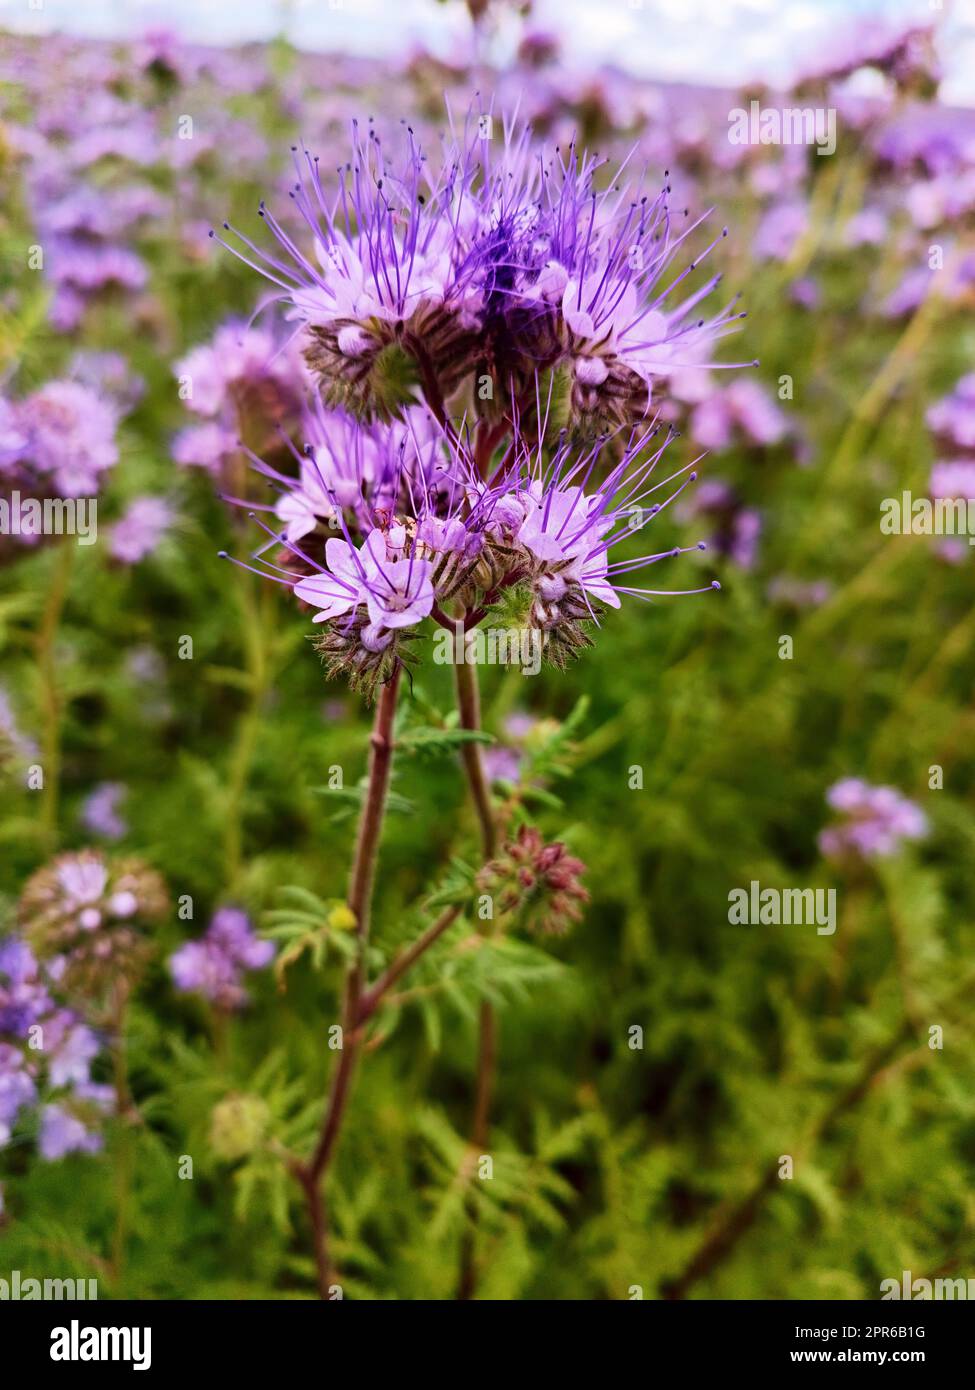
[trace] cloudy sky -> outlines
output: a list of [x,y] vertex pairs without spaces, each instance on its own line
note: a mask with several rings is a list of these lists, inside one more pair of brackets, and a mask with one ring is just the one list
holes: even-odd
[[[929,20],[934,11],[943,23],[948,98],[975,105],[975,0],[535,0],[539,19],[561,32],[569,57],[601,58],[649,76],[723,84],[757,75],[786,80],[796,61],[835,35],[841,26],[863,13]],[[163,24],[199,41],[230,42],[266,38],[284,30],[302,47],[373,53],[403,51],[417,38],[446,53],[468,29],[462,0],[329,0],[83,0],[0,0],[0,24],[19,29],[59,28],[105,36],[128,34]],[[498,54],[505,54],[505,35],[501,33]]]

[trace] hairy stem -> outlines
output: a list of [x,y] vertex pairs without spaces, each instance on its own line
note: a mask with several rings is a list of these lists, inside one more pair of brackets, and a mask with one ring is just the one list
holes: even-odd
[[393,727],[401,670],[397,664],[388,683],[383,687],[377,704],[372,734],[366,796],[360,816],[355,855],[350,879],[347,902],[357,921],[357,955],[346,975],[343,1009],[343,1044],[333,1077],[317,1145],[308,1163],[295,1165],[294,1171],[304,1191],[313,1236],[319,1294],[327,1300],[332,1280],[327,1215],[321,1187],[336,1149],[349,1098],[362,1033],[359,1023],[375,866],[382,829],[393,756]]
[[[496,1022],[493,1006],[485,1000],[479,1010],[478,1056],[470,1140],[471,1150],[476,1153],[483,1150],[488,1142],[491,1098],[493,1093],[497,1051]],[[461,756],[471,795],[479,822],[483,855],[486,863],[493,859],[496,843],[496,825],[478,743],[473,742],[462,745]],[[466,663],[455,665],[457,703],[462,728],[475,731],[481,729],[480,698],[476,667]],[[473,1203],[467,1203],[468,1224],[462,1239],[458,1299],[472,1299],[476,1286],[476,1211]]]
[[459,904],[447,909],[409,946],[402,951],[371,986],[360,995],[357,1021],[360,1027],[371,1017],[385,996],[428,948],[448,930],[463,910]]
[[[483,854],[486,862],[493,858],[496,844],[496,829],[487,781],[483,769],[480,746],[476,741],[462,744],[461,755],[465,772],[479,822]],[[479,732],[481,724],[480,700],[476,667],[465,663],[454,666],[458,709],[462,728]]]

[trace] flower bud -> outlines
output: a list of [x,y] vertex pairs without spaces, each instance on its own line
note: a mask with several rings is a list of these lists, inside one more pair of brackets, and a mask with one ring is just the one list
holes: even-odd
[[258,1150],[266,1138],[270,1119],[270,1111],[265,1101],[257,1096],[245,1094],[232,1094],[217,1104],[212,1112],[209,1139],[212,1150],[218,1158],[232,1162],[248,1157]]

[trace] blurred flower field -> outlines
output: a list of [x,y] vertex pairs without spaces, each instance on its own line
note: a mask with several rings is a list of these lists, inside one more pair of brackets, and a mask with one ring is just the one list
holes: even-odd
[[[784,94],[655,84],[563,60],[558,37],[525,23],[516,62],[491,66],[490,12],[480,42],[448,63],[418,49],[393,62],[298,52],[284,42],[211,50],[159,31],[129,43],[0,35],[0,522],[0,1269],[98,1280],[100,1296],[145,1299],[874,1299],[884,1278],[974,1275],[975,615],[967,517],[975,500],[975,112],[940,105],[936,31],[848,24]],[[836,147],[729,139],[734,110],[831,110]],[[530,637],[538,672],[436,659],[438,636],[469,644],[495,614]],[[835,920],[737,919],[728,904],[753,886],[835,902]],[[49,535],[44,504],[71,499],[78,534]]]

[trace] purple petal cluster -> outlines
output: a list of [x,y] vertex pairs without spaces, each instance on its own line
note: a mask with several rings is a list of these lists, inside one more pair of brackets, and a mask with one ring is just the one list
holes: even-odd
[[167,908],[166,886],[158,873],[137,857],[114,858],[99,850],[86,849],[59,855],[28,878],[17,905],[18,927],[33,951],[53,969],[68,988],[100,998],[118,981],[132,985],[152,949],[143,929],[146,924],[160,920]]
[[76,381],[55,379],[20,401],[0,403],[0,473],[6,483],[33,487],[32,496],[52,495],[72,498],[97,494],[107,473],[117,462],[116,430],[119,416],[115,408],[97,393]]
[[257,938],[246,912],[226,905],[215,912],[203,938],[183,944],[169,959],[169,969],[177,990],[182,993],[198,993],[221,1010],[232,1011],[244,1006],[249,999],[243,984],[244,973],[265,968],[274,957],[275,949],[271,942]]
[[840,814],[840,820],[822,830],[818,841],[820,850],[826,857],[862,859],[886,858],[896,853],[905,841],[922,839],[928,832],[928,821],[922,810],[893,787],[872,785],[859,778],[845,778],[834,784],[827,792],[826,799],[829,806]]
[[940,443],[958,452],[975,454],[975,373],[970,373],[960,379],[951,393],[929,408],[926,417],[927,424]]
[[82,825],[91,833],[109,840],[123,839],[129,827],[119,812],[119,803],[126,797],[126,789],[122,784],[113,782],[100,783],[82,803],[81,816]]
[[302,362],[291,341],[279,342],[272,333],[232,319],[218,328],[211,341],[194,348],[176,363],[173,370],[179,381],[181,398],[188,409],[206,422],[183,429],[175,438],[172,453],[177,464],[202,468],[220,479],[242,442],[262,451],[279,431],[292,429],[301,411],[306,378]]
[[308,150],[294,150],[297,180],[291,191],[299,226],[283,223],[263,204],[259,212],[279,244],[279,255],[263,249],[234,228],[235,252],[274,282],[289,317],[302,325],[304,355],[326,403],[385,418],[398,413],[407,397],[391,398],[381,385],[394,348],[410,361],[415,381],[439,415],[445,399],[480,367],[494,377],[501,398],[520,393],[540,368],[560,366],[570,376],[575,414],[618,426],[646,414],[653,382],[687,365],[709,365],[714,342],[742,317],[729,308],[712,318],[698,318],[698,306],[715,290],[719,275],[688,293],[687,278],[715,241],[681,270],[675,260],[703,218],[676,233],[668,183],[652,196],[621,167],[605,178],[604,160],[568,151],[536,149],[529,128],[471,109],[462,130],[452,130],[436,159],[429,159],[409,126],[387,147],[371,123],[365,136],[354,122],[351,160],[331,181]]
[[9,1143],[14,1129],[32,1115],[38,1134],[38,1147],[43,1159],[54,1160],[74,1151],[94,1153],[102,1147],[99,1120],[112,1106],[112,1090],[91,1079],[91,1066],[104,1048],[101,1039],[75,1012],[58,1004],[52,994],[52,975],[45,974],[29,947],[15,936],[0,940],[0,1148]]
[[172,506],[163,498],[155,496],[145,496],[132,499],[122,517],[112,526],[109,541],[109,549],[113,558],[125,564],[136,564],[153,553],[171,525],[173,518]]

